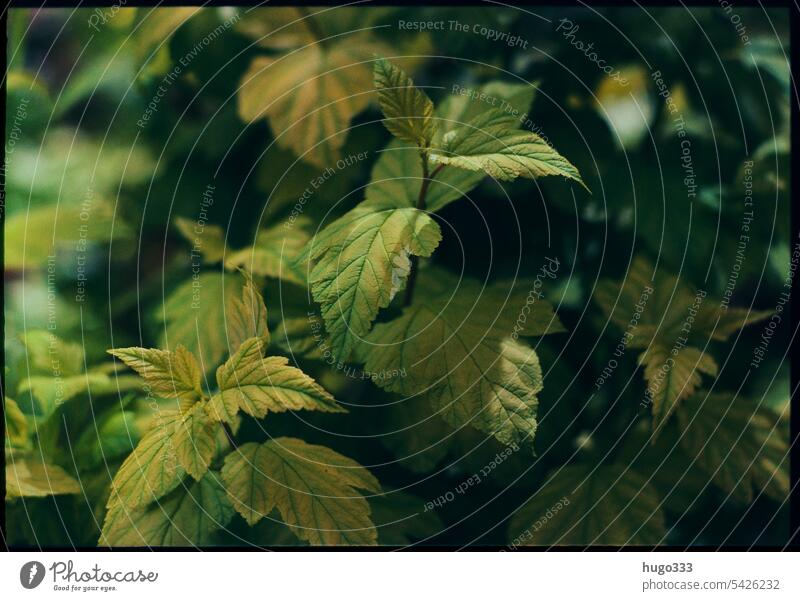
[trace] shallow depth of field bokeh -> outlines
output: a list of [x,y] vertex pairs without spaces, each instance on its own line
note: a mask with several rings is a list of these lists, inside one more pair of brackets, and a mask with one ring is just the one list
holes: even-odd
[[[4,213],[6,531],[9,544],[22,547],[280,545],[321,544],[464,545],[781,545],[789,539],[789,297],[800,249],[790,230],[788,13],[782,9],[483,7],[56,9],[9,10]],[[323,298],[313,267],[331,258],[329,225],[362,203],[417,199],[423,175],[414,152],[406,169],[381,113],[372,72],[379,57],[406,71],[435,104],[440,134],[490,109],[504,110],[575,166],[581,178],[551,176],[501,181],[447,164],[424,209],[442,241],[398,243],[377,315],[364,323],[332,321],[347,296]],[[316,383],[317,410],[246,410],[210,437],[208,459],[196,479],[191,468],[122,518],[110,492],[117,471],[163,411],[189,411],[224,387],[217,370],[232,354],[228,307],[240,299],[249,279],[266,304],[270,357],[284,357]],[[280,498],[291,484],[265,479],[266,516],[229,490],[232,454],[266,444],[352,467],[319,471],[306,496],[332,513],[313,524],[287,514]],[[160,392],[106,352],[126,346],[175,350],[180,344],[196,356],[202,383],[185,397]],[[424,338],[441,325],[441,345]],[[353,508],[324,499],[352,496]],[[346,412],[326,406],[328,392]]]

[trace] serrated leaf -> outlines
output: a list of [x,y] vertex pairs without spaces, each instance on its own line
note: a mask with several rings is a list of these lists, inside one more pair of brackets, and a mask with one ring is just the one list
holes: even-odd
[[5,472],[7,498],[24,497],[41,497],[65,494],[76,494],[81,492],[81,486],[74,478],[58,466],[42,462],[41,458],[19,453],[13,453],[7,448]]
[[357,32],[332,39],[324,44],[315,43],[299,48],[281,56],[260,56],[255,58],[241,80],[237,98],[239,115],[246,123],[268,118],[278,144],[291,150],[302,159],[319,167],[326,167],[336,162],[352,119],[368,106],[372,87],[372,62],[374,54],[385,54],[385,48],[369,32]]
[[109,510],[118,504],[128,508],[144,506],[170,492],[178,486],[186,475],[186,471],[179,460],[175,442],[176,434],[185,439],[186,433],[182,430],[183,416],[180,410],[161,410],[155,415],[153,426],[143,437],[132,453],[128,456],[114,477],[111,493],[107,505]]
[[399,139],[413,144],[422,149],[428,148],[437,130],[436,123],[433,118],[434,109],[433,104],[424,91],[417,89],[411,78],[401,69],[384,58],[375,62],[374,69],[374,83],[381,109],[385,117],[383,123],[390,132]]
[[267,323],[267,310],[262,296],[251,279],[247,280],[242,290],[242,299],[235,298],[230,301],[225,312],[229,346],[232,352],[238,350],[242,343],[251,338],[257,338],[263,342],[264,346],[268,346],[270,338]]
[[436,115],[441,122],[440,130],[453,131],[473,120],[490,108],[496,108],[508,114],[510,124],[512,118],[517,127],[522,127],[529,123],[528,112],[534,99],[539,82],[527,83],[518,83],[500,80],[495,80],[474,88],[468,88],[453,86],[449,95],[437,106]]
[[430,154],[431,162],[474,171],[481,171],[498,180],[513,180],[519,177],[532,178],[553,175],[560,175],[583,184],[578,170],[535,133],[513,128],[517,124],[513,117],[498,109],[490,109],[463,127],[455,131],[450,139],[445,138],[443,146]]
[[661,543],[664,533],[663,517],[659,507],[660,499],[658,494],[643,476],[622,465],[606,466],[568,466],[555,471],[527,503],[512,516],[509,526],[509,540],[514,546],[537,545],[655,545]]
[[388,306],[396,294],[404,288],[411,268],[410,255],[426,257],[431,255],[441,239],[441,232],[437,223],[427,214],[414,208],[386,209],[368,202],[360,205],[324,229],[311,243],[311,257],[316,263],[311,273],[310,280],[313,298],[320,304],[334,356],[341,361],[345,361],[355,345],[369,330],[380,309]]
[[716,485],[743,503],[750,503],[753,499],[753,491],[760,491],[779,502],[785,502],[788,498],[791,483],[789,471],[789,423],[785,416],[780,416],[761,404],[727,393],[710,393],[700,392],[685,401],[677,410],[678,420],[683,430],[681,444],[695,459],[696,463]]
[[172,349],[181,344],[194,354],[205,372],[215,368],[228,351],[228,341],[225,326],[224,310],[231,300],[240,297],[243,281],[239,274],[223,274],[219,272],[200,273],[197,278],[192,277],[171,293],[162,306],[154,312],[154,316],[159,322],[164,321],[166,326],[160,328],[159,347]]
[[370,517],[370,506],[357,490],[380,493],[380,486],[373,476],[359,464],[325,447],[308,444],[301,440],[292,438],[278,438],[262,444],[247,443],[227,456],[222,471],[222,478],[235,509],[252,525],[276,508],[288,527],[300,538],[316,545],[371,545],[376,543],[377,534]]
[[217,380],[220,392],[213,396],[210,402],[209,413],[215,419],[226,421],[240,409],[251,416],[262,418],[269,412],[297,411],[302,409],[329,412],[344,412],[333,397],[311,378],[298,369],[289,365],[286,357],[263,357],[264,345],[257,337],[244,342],[237,352],[217,370]]
[[205,406],[201,403],[196,403],[182,415],[181,422],[177,424],[172,440],[177,459],[185,471],[196,480],[200,480],[208,469],[217,447],[216,440],[219,427],[207,414]]
[[771,316],[773,312],[768,310],[760,311],[736,307],[720,306],[710,300],[707,304],[701,306],[695,319],[695,327],[713,340],[720,341],[726,341],[732,334],[745,327],[763,320]]
[[[391,202],[398,207],[412,207],[416,205],[423,174],[418,149],[398,140],[393,140],[381,153],[373,168],[370,182],[366,190],[366,199],[375,202]],[[482,172],[476,172],[459,169],[445,169],[439,173],[429,186],[426,203],[427,210],[435,212],[466,195],[487,176]],[[471,102],[467,97],[451,95],[436,108],[435,119],[441,123],[439,130],[457,128],[487,109],[489,105],[479,100]],[[533,97],[533,88],[525,85],[507,84],[503,82],[493,82],[477,89],[479,98],[483,94],[499,100],[523,115],[527,112]]]
[[132,509],[121,506],[115,506],[107,512],[99,542],[100,546],[204,546],[213,542],[213,533],[229,524],[234,512],[217,472],[208,472],[202,479],[174,491],[159,501],[148,506]]
[[718,368],[713,358],[699,349],[692,347],[670,349],[660,345],[655,344],[640,355],[639,363],[645,366],[644,376],[647,381],[648,400],[652,403],[653,427],[655,432],[659,432],[678,405],[679,401],[693,394],[702,382],[702,374],[716,376]]
[[294,221],[291,227],[280,225],[259,230],[255,242],[252,246],[232,252],[225,258],[225,266],[229,269],[242,268],[255,275],[276,278],[302,285],[306,284],[305,272],[297,263],[297,259],[310,237],[306,230],[309,220],[301,217]]
[[[755,311],[723,305],[717,300],[706,297],[705,293],[696,291],[677,277],[662,269],[655,273],[652,264],[642,256],[637,256],[633,261],[624,281],[600,280],[595,290],[594,299],[615,324],[626,330],[629,336],[628,346],[635,348],[645,348],[655,340],[672,345],[678,336],[687,336],[689,340],[705,343],[709,339],[723,341],[740,328],[764,319],[771,314],[767,311]],[[638,318],[635,328],[629,331],[629,325],[635,314]],[[691,308],[695,315],[689,314]]]
[[537,427],[536,414],[538,404],[537,395],[543,388],[542,372],[536,352],[526,345],[511,339],[511,329],[506,327],[508,317],[499,318],[496,309],[488,313],[490,305],[480,305],[479,299],[466,292],[454,294],[449,292],[429,299],[420,299],[404,310],[400,317],[390,322],[376,325],[359,348],[359,355],[369,372],[393,373],[402,367],[407,374],[375,382],[385,389],[407,395],[424,394],[447,422],[457,428],[469,424],[496,437],[503,444],[526,441],[531,443]]
[[201,372],[194,355],[183,346],[179,344],[174,351],[135,347],[112,349],[106,351],[119,359],[138,373],[150,388],[152,393],[163,398],[176,398],[190,396],[202,395],[201,382]]

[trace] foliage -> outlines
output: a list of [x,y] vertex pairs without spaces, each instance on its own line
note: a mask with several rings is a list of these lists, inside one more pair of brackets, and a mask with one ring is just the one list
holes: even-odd
[[[4,185],[6,532],[13,547],[407,546],[649,545],[785,544],[789,536],[789,292],[800,252],[789,229],[790,86],[788,28],[783,9],[737,9],[753,40],[745,45],[718,9],[693,7],[691,28],[682,9],[569,8],[352,7],[120,8],[103,23],[92,9],[10,9]],[[435,32],[399,27],[412,22],[443,22]],[[580,26],[573,41],[558,26],[564,19]]]

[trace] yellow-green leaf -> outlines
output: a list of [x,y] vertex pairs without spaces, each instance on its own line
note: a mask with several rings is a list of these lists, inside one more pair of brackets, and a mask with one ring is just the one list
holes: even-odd
[[[528,346],[512,339],[505,317],[499,321],[497,309],[491,310],[491,305],[479,305],[477,298],[463,291],[456,295],[446,292],[438,296],[416,299],[396,320],[376,325],[358,350],[368,372],[397,375],[375,382],[385,389],[407,395],[424,394],[447,422],[457,428],[469,424],[496,437],[503,444],[525,441],[531,443],[537,427],[536,415],[538,403],[537,396],[543,386],[542,372],[536,352]],[[405,373],[396,374],[401,367]]]
[[10,397],[4,396],[3,401],[5,424],[5,435],[6,439],[11,445],[18,446],[25,446],[28,442],[28,424],[25,416],[20,409],[17,403]]
[[74,252],[78,245],[86,247],[88,243],[105,243],[113,239],[116,243],[130,237],[130,229],[119,216],[115,214],[114,207],[111,203],[97,199],[92,202],[88,210],[80,205],[71,206],[51,205],[14,213],[6,219],[4,230],[4,269],[9,270],[35,269],[45,267],[48,257],[52,257],[64,251]]
[[225,252],[225,243],[224,233],[221,227],[211,224],[201,223],[181,217],[177,217],[174,221],[176,227],[180,233],[191,246],[191,255],[200,254],[203,258],[204,263],[208,264],[212,264],[221,260]]
[[385,117],[383,123],[393,135],[401,140],[414,144],[422,149],[428,148],[436,132],[436,123],[433,118],[434,109],[433,104],[425,92],[416,88],[411,78],[401,69],[384,58],[375,62],[374,69],[374,84],[378,94],[379,103]]
[[289,227],[282,224],[274,227],[261,229],[256,236],[256,240],[252,246],[232,252],[225,260],[225,266],[229,269],[242,268],[255,275],[276,278],[301,285],[306,285],[305,270],[297,264],[296,260],[307,243],[310,237],[305,228],[310,223],[308,219],[299,216]]
[[269,343],[269,333],[267,325],[267,310],[262,296],[251,279],[248,279],[243,288],[241,299],[235,298],[230,300],[225,313],[229,347],[233,353],[238,350],[242,343],[251,338],[259,338],[266,347]]
[[694,393],[702,381],[702,373],[715,377],[717,373],[717,364],[710,355],[694,347],[677,348],[671,349],[655,343],[640,355],[639,362],[645,366],[644,376],[648,383],[646,400],[652,403],[653,427],[656,432],[660,430],[678,406],[678,402]]
[[560,175],[583,184],[578,170],[538,135],[532,132],[515,129],[515,119],[499,109],[490,109],[457,131],[429,156],[432,162],[474,171],[481,171],[498,180],[513,180],[519,177],[532,178],[553,175]]
[[247,443],[227,456],[222,471],[222,478],[235,509],[252,525],[276,508],[288,527],[300,538],[316,545],[371,545],[376,543],[376,530],[370,518],[370,506],[358,490],[380,493],[380,487],[376,479],[359,464],[325,447],[309,444],[295,438],[277,438],[262,444]]
[[[391,201],[396,207],[414,207],[417,201],[423,174],[418,150],[399,140],[393,140],[381,153],[373,168],[370,183],[366,190],[367,201],[384,202]],[[517,114],[516,126],[522,123],[532,102],[534,88],[529,85],[492,82],[476,89],[478,99],[471,102],[467,96],[451,95],[438,106],[435,112],[435,120],[440,123],[439,130],[454,130],[492,106],[486,102],[486,98],[503,103],[511,115]],[[444,169],[429,184],[426,205],[427,209],[436,212],[467,194],[487,176],[483,173],[459,169]]]
[[[53,375],[41,376],[32,376],[21,381],[19,387],[20,392],[30,391],[37,399],[40,411],[39,417],[44,418],[52,414],[60,405],[82,393],[88,391],[98,394],[111,390],[117,393],[116,381],[104,373],[90,372],[85,374],[63,377],[57,377]],[[119,391],[125,391],[127,383],[123,382]]]
[[153,394],[166,398],[175,398],[202,394],[201,385],[201,372],[194,355],[183,346],[179,344],[174,351],[155,349],[148,349],[137,347],[110,349],[108,353],[118,358],[138,373],[145,381]]
[[172,444],[179,462],[189,475],[198,481],[207,472],[217,447],[216,438],[220,426],[210,418],[204,405],[196,402],[190,409],[185,412],[180,421],[176,425],[174,434],[172,438]]
[[241,345],[238,351],[216,371],[220,392],[213,396],[210,402],[209,413],[214,418],[223,421],[229,421],[239,408],[251,416],[262,418],[269,412],[297,411],[302,409],[329,412],[344,412],[333,397],[311,378],[298,369],[289,365],[286,357],[263,357],[264,345],[260,339],[252,338]]
[[204,546],[213,542],[213,534],[228,524],[234,513],[217,472],[208,472],[202,479],[174,491],[162,499],[145,507],[130,509],[121,505],[115,506],[107,512],[99,542],[100,546]]
[[186,475],[186,471],[179,460],[175,442],[176,432],[180,432],[183,421],[182,413],[177,410],[161,411],[154,416],[153,426],[143,437],[135,449],[125,460],[113,479],[111,492],[107,505],[110,510],[116,505],[132,508],[146,505],[175,489]]
[[388,306],[398,292],[404,288],[411,269],[410,255],[429,257],[441,240],[441,232],[438,224],[428,214],[413,208],[385,208],[366,201],[325,228],[311,243],[311,257],[316,263],[310,277],[313,298],[322,306],[322,313],[331,342],[332,353],[339,361],[345,361],[357,342],[368,332],[380,309]]
[[324,44],[316,43],[301,47],[281,56],[260,56],[254,59],[240,82],[238,97],[238,109],[240,117],[248,123],[267,117],[279,146],[291,149],[300,158],[319,167],[326,167],[336,162],[347,135],[351,120],[368,106],[372,89],[372,63],[374,54],[385,54],[385,49],[369,32],[357,32],[332,39]]
[[656,545],[662,542],[664,531],[659,495],[643,476],[633,471],[626,465],[606,466],[569,466],[557,469],[527,503],[512,516],[509,526],[509,542],[515,546],[540,545]]
[[171,293],[162,306],[153,313],[157,320],[166,322],[166,326],[161,328],[159,347],[173,349],[181,343],[198,358],[203,370],[207,372],[216,367],[229,350],[224,315],[225,308],[231,300],[241,295],[243,280],[239,274],[211,272],[193,276]]
[[32,371],[52,376],[57,371],[63,376],[70,376],[82,373],[84,369],[84,349],[80,343],[64,341],[51,332],[44,330],[29,330],[19,337],[25,346],[27,362]]
[[65,494],[76,494],[81,492],[81,486],[75,479],[58,466],[42,462],[41,458],[30,455],[25,455],[18,453],[12,453],[7,450],[5,473],[7,498],[22,497],[41,497]]

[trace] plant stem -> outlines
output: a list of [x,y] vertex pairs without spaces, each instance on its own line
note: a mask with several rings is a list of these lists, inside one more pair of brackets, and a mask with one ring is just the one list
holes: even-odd
[[[430,184],[439,172],[443,169],[445,165],[441,164],[434,169],[432,173],[429,172],[427,153],[421,153],[422,167],[423,173],[421,186],[416,205],[416,209],[425,211],[426,207],[426,200]],[[410,273],[408,278],[404,300],[404,306],[408,306],[412,303],[418,269],[419,256],[412,255],[411,260]]]

